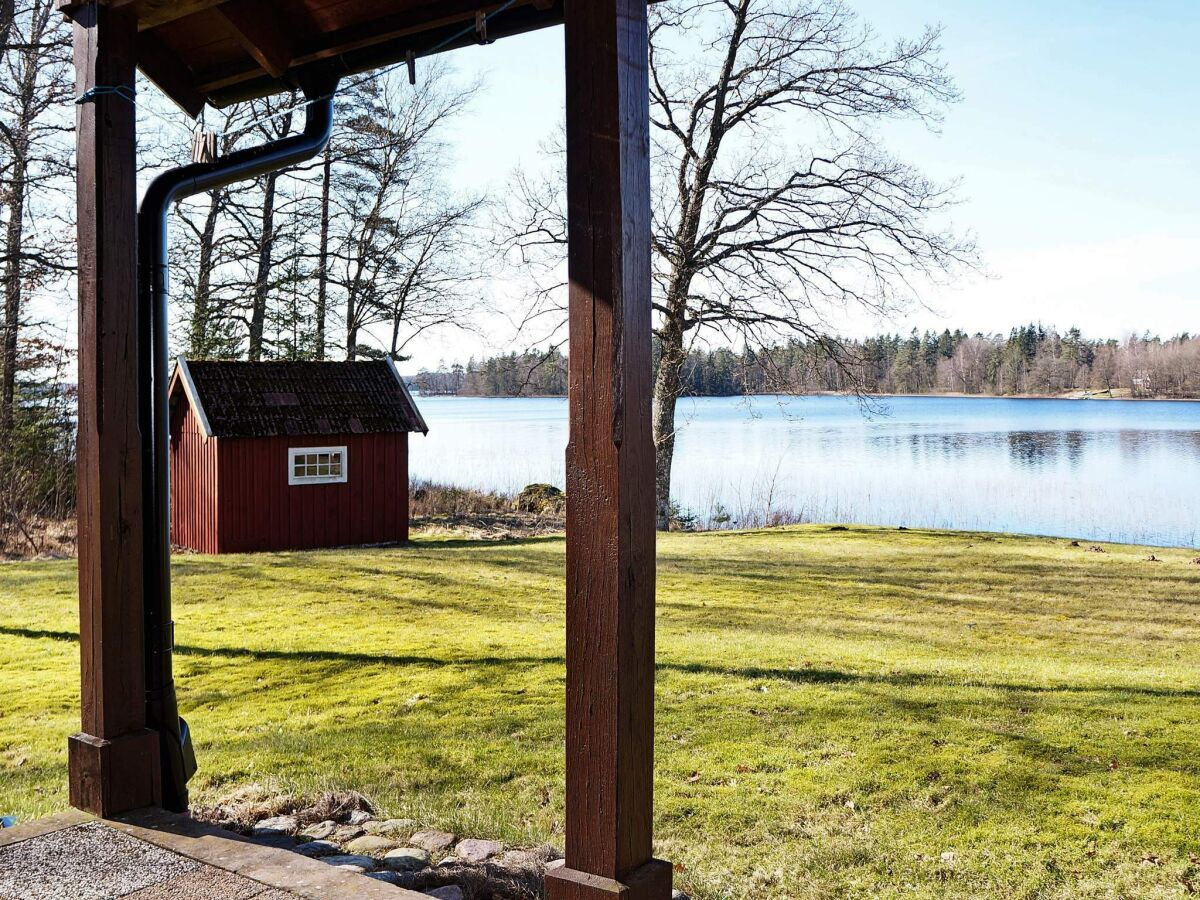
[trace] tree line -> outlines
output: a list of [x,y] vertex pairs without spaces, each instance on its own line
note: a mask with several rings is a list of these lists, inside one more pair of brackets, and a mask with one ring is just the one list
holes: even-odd
[[[969,334],[960,329],[821,342],[796,339],[759,349],[692,349],[687,352],[681,375],[683,393],[688,396],[729,396],[778,393],[951,394],[1010,396],[1057,396],[1074,393],[1118,394],[1144,398],[1200,398],[1200,336],[1185,334],[1167,339],[1146,335],[1121,341],[1088,339],[1076,327],[1062,333],[1038,324],[1014,328],[1008,335]],[[423,394],[498,397],[525,396],[566,396],[566,358],[559,350],[508,354],[418,373],[413,383]]]

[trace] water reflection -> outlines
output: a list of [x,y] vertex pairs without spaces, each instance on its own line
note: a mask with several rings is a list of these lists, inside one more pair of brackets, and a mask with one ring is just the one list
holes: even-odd
[[[956,432],[873,435],[865,440],[875,453],[883,455],[905,451],[912,464],[923,465],[947,461],[977,460],[1004,455],[1013,465],[1023,468],[1044,468],[1066,463],[1073,468],[1083,464],[1091,453],[1112,454],[1118,452],[1127,461],[1134,462],[1156,453],[1167,453],[1186,461],[1200,458],[1200,432],[1140,431],[1086,431],[1073,429],[1060,431]],[[840,442],[844,436],[830,430],[824,433],[823,438],[827,446]],[[791,436],[792,447],[803,445],[808,438],[802,431]]]
[[[1200,403],[1029,401],[939,398],[904,398],[888,401],[885,413],[864,416],[856,404],[837,397],[802,399],[758,398],[750,404],[738,399],[710,398],[688,401],[681,406],[673,495],[682,506],[705,518],[719,508],[736,519],[766,502],[802,511],[811,520],[1029,532],[1095,539],[1195,546],[1200,524]],[[567,426],[565,401],[431,398],[420,401],[432,429],[429,437],[412,441],[412,475],[470,486],[511,491],[538,480],[562,485]]]

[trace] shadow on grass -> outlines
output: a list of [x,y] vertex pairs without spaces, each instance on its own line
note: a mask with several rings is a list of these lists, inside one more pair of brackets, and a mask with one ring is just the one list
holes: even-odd
[[[660,662],[656,664],[657,671],[696,675],[708,675],[749,680],[778,680],[798,684],[873,684],[897,687],[925,686],[1039,694],[1126,694],[1140,696],[1200,699],[1200,689],[1170,689],[1124,685],[1038,685],[956,678],[920,673],[871,674],[821,668],[788,669],[748,666],[738,667],[701,663],[680,663]],[[563,656],[488,656],[457,659],[415,655],[393,655],[320,650],[278,650],[232,647],[212,648],[178,644],[174,650],[182,656],[254,659],[258,661],[314,661],[393,666],[459,667],[525,665],[566,665]],[[79,636],[74,632],[0,626],[0,635],[22,638],[77,642]]]

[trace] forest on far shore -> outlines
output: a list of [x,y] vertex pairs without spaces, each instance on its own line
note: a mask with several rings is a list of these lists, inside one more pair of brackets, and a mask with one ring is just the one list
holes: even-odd
[[[793,340],[762,348],[690,349],[684,370],[684,392],[692,396],[729,396],[774,393],[958,394],[1006,396],[1057,396],[1076,393],[1105,393],[1144,398],[1200,398],[1200,337],[1184,334],[1168,339],[1147,335],[1119,340],[1090,340],[1074,328],[1062,333],[1038,324],[1016,327],[1007,335],[967,334],[961,330],[873,336],[862,340],[811,341]],[[557,350],[516,352],[418,373],[412,381],[424,396],[566,396],[567,356]]]

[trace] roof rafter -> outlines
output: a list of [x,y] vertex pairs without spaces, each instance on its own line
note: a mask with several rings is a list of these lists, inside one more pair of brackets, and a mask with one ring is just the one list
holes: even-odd
[[245,49],[262,68],[275,78],[282,78],[288,70],[294,58],[294,50],[288,32],[275,10],[261,0],[242,0],[237,3],[227,3],[216,8],[216,12],[231,26]]
[[161,91],[177,103],[190,116],[194,118],[200,114],[206,103],[205,95],[195,87],[193,73],[174,55],[169,52],[152,32],[142,32],[138,35],[136,47],[138,67]]
[[[224,4],[227,0],[98,0],[102,4],[114,9],[130,7],[137,16],[139,31],[144,31],[189,15]],[[70,17],[90,0],[57,0],[57,9]]]

